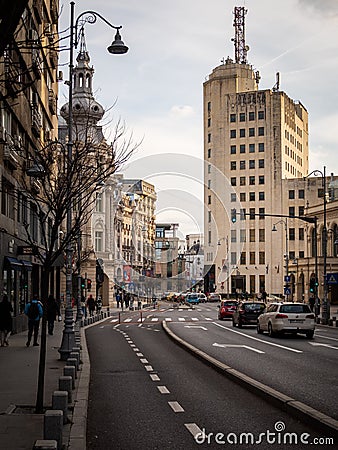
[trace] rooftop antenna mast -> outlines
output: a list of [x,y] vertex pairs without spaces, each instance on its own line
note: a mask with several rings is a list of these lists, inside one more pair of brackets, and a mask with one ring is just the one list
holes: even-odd
[[241,64],[247,64],[247,54],[249,47],[245,43],[245,16],[248,10],[244,7],[234,7],[234,16],[235,38],[230,39],[235,42],[235,62]]

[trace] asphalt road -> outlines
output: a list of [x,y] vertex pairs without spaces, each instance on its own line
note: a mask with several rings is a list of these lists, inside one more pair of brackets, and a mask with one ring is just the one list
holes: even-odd
[[[248,448],[247,439],[261,440],[254,447],[265,449],[277,448],[309,448],[303,444],[283,446],[277,443],[277,439],[284,440],[286,431],[296,433],[293,439],[300,439],[301,433],[309,433],[309,443],[316,436],[316,432],[218,373],[172,342],[165,334],[156,318],[162,312],[150,312],[144,321],[138,321],[136,315],[131,322],[123,322],[131,317],[124,316],[119,326],[112,318],[86,330],[87,339],[91,363],[91,375],[87,429],[87,448],[91,450],[102,449],[180,449],[229,447],[234,448]],[[205,430],[206,435],[198,435],[199,443],[194,439],[195,434]],[[188,332],[196,333],[197,329],[186,328]],[[170,311],[174,316],[183,312]],[[241,439],[242,445],[233,444]],[[319,436],[324,439],[330,436]],[[320,446],[312,445],[314,449]]]

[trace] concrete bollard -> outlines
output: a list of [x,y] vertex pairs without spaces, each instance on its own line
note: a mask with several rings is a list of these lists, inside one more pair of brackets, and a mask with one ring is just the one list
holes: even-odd
[[78,358],[74,357],[69,357],[67,360],[67,365],[74,365],[76,368],[76,370],[79,370]]
[[55,440],[45,440],[39,439],[41,440],[36,440],[34,444],[33,450],[57,450],[57,441]]
[[75,358],[77,362],[77,370],[79,370],[80,362],[80,356],[79,352],[76,352],[72,351],[69,356],[70,357],[69,359]]
[[63,424],[67,424],[68,403],[68,392],[66,391],[54,391],[52,395],[52,409],[55,410],[62,410],[63,412]]
[[76,371],[75,366],[66,366],[68,365],[64,366],[63,375],[64,376],[71,376],[72,378],[72,389],[75,389],[75,387]]
[[62,449],[62,442],[63,420],[63,410],[46,410],[44,416],[44,439],[49,440],[57,440],[57,449],[60,450]]
[[62,391],[67,391],[68,393],[68,403],[71,403],[72,401],[72,377],[70,376],[62,376],[60,377],[59,378],[59,390]]

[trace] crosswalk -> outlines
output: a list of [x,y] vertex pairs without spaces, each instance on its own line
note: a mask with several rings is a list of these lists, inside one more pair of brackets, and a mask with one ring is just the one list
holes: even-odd
[[123,319],[124,318],[114,318],[109,321],[112,323],[145,323],[143,322],[153,323],[165,321],[166,322],[187,322],[210,321],[214,321],[215,319],[216,318],[207,317],[195,318],[197,317],[192,318],[182,317],[173,318],[169,317],[165,317],[161,318],[157,317],[147,318],[149,317],[129,318],[131,317]]

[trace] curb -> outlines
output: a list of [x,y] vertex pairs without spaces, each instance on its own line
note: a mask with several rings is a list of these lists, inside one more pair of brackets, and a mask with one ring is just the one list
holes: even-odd
[[168,336],[180,346],[191,353],[196,356],[205,363],[212,367],[235,382],[243,386],[252,392],[268,400],[278,407],[302,420],[305,420],[307,424],[311,424],[322,432],[326,431],[334,435],[329,437],[338,438],[338,421],[303,403],[292,398],[242,373],[228,366],[187,342],[175,334],[163,320],[162,327]]

